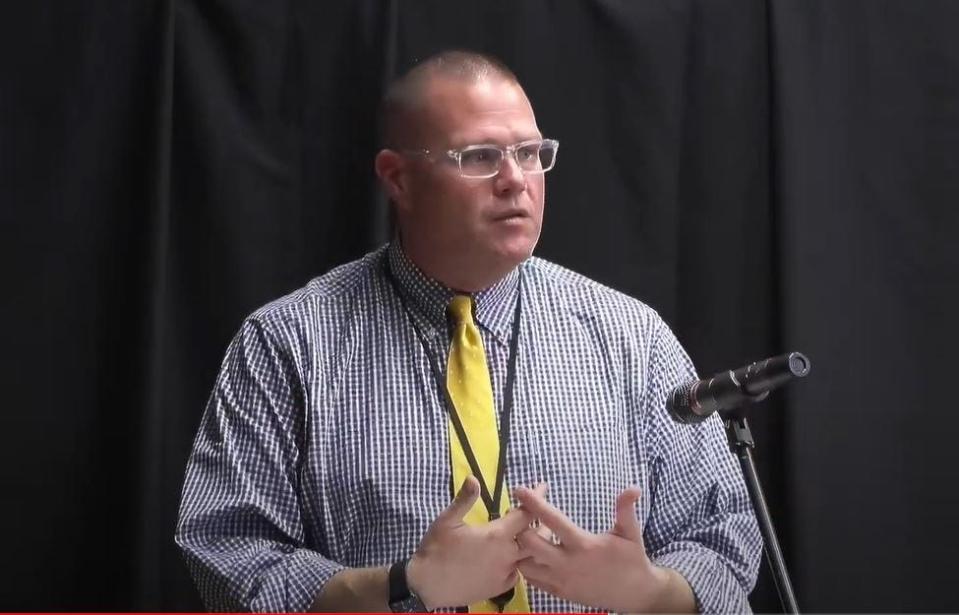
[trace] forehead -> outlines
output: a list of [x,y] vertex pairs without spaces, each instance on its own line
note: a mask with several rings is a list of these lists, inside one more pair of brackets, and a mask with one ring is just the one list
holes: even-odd
[[480,142],[510,143],[539,136],[534,114],[526,95],[518,84],[499,77],[490,77],[472,81],[433,78],[425,85],[423,93],[423,122],[427,134],[451,147]]

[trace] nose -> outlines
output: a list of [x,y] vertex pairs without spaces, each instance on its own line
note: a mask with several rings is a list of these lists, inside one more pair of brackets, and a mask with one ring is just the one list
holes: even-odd
[[495,177],[495,187],[496,191],[499,196],[507,196],[514,193],[523,192],[526,188],[526,176],[520,168],[514,157],[510,155],[505,158],[498,173]]

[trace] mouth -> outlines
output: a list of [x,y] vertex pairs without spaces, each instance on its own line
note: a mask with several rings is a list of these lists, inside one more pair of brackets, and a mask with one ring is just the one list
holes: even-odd
[[493,217],[493,222],[504,222],[521,220],[530,217],[524,210],[512,210],[510,211],[501,213]]

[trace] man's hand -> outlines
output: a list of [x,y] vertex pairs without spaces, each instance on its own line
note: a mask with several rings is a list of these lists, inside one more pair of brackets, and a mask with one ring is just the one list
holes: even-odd
[[642,529],[633,508],[640,496],[640,490],[634,487],[626,490],[617,497],[615,526],[607,534],[595,535],[580,528],[539,494],[524,488],[515,489],[514,494],[526,512],[540,520],[543,526],[523,532],[516,540],[530,557],[520,562],[519,569],[529,583],[553,595],[581,604],[623,613],[654,611],[658,612],[675,611],[695,612],[695,600],[691,589],[683,577],[673,570],[655,566],[647,556],[642,537]]
[[[482,526],[469,526],[462,520],[479,496],[479,483],[475,477],[469,476],[453,501],[433,522],[410,561],[407,571],[408,585],[429,609],[467,605],[499,595],[515,585],[518,578],[517,563],[529,555],[520,548],[514,537],[528,529],[534,517],[520,507],[512,509],[503,517]],[[539,497],[546,493],[544,485],[529,493]]]

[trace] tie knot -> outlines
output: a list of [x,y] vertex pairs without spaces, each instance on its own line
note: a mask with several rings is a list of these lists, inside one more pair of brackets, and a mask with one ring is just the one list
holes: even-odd
[[467,295],[456,295],[451,300],[449,306],[449,311],[455,325],[473,324],[472,311],[473,299]]

